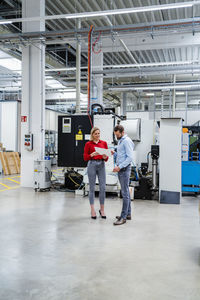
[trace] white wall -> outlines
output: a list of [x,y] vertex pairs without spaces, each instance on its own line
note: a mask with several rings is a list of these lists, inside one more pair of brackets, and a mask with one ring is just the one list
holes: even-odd
[[135,154],[136,158],[135,159],[135,163],[138,167],[142,165],[140,164],[143,162],[147,162],[147,155],[150,150],[151,152],[151,145],[155,144],[154,143],[155,132],[155,128],[154,121],[152,120],[146,120],[142,119],[141,122],[141,141],[139,142],[135,142],[135,149],[136,153]]
[[18,123],[18,105],[17,101],[15,102],[1,102],[0,105],[0,141],[7,150],[18,151]]
[[135,119],[139,118],[145,120],[143,119],[148,120],[152,119],[151,117],[150,119],[149,112],[143,111],[141,112],[127,112],[127,119]]
[[[21,142],[20,144],[21,136],[21,103],[16,101],[11,101],[13,102],[6,101],[8,102],[0,102],[0,142],[2,142],[5,148],[8,150],[16,151],[21,152]],[[46,117],[46,125],[45,129],[50,130],[57,131],[58,125],[58,115],[62,114],[60,113],[46,109],[45,111]]]
[[[187,114],[187,120],[187,125],[191,125],[200,120],[200,111],[188,111]],[[186,115],[184,118],[185,120],[186,119]],[[185,121],[185,122],[182,123],[185,124],[186,120]]]
[[57,131],[58,127],[58,115],[60,115],[60,113],[47,109],[45,111],[45,116],[46,120],[45,121],[46,124],[45,128],[46,130],[50,130]]
[[[176,117],[184,119],[183,124],[190,125],[191,125],[200,120],[200,110],[188,110],[187,112],[183,110],[179,110],[181,111],[175,111],[174,117]],[[142,112],[127,112],[127,117],[128,119],[135,118],[139,118],[147,120],[154,120],[154,114],[155,116],[155,120],[160,120],[161,116],[161,111],[156,111],[155,114],[152,112],[140,111]],[[163,111],[162,116],[163,117],[171,117],[169,111]]]
[[[154,120],[144,119],[142,114],[141,125],[141,141],[139,142],[134,142],[135,146],[134,157],[134,164],[138,167],[140,167],[142,162],[147,162],[147,155],[148,153],[151,149],[151,145],[155,144],[155,137],[156,127],[156,123]],[[141,118],[140,112],[133,115],[137,117],[135,118]],[[127,115],[128,119],[134,119],[129,115]],[[147,117],[148,112],[145,112],[144,117]],[[150,167],[151,169],[151,164]]]

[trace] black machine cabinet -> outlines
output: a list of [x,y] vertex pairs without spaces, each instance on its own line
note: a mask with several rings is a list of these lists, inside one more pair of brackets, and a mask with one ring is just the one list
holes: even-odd
[[90,136],[91,126],[90,121],[87,115],[73,115],[69,116],[65,115],[66,116],[58,116],[58,166],[63,167],[86,167],[87,163],[83,160],[83,155],[85,143],[89,140]]

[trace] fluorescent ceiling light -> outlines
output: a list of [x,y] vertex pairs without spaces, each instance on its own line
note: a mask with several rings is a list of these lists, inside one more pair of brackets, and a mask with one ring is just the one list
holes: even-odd
[[182,65],[187,65],[197,63],[195,64],[199,64],[199,61],[197,60],[189,60],[185,61],[181,61],[165,62],[147,63],[129,64],[111,65],[104,65],[103,67],[104,69],[109,68],[138,68],[138,66],[141,67],[148,67],[165,66]]
[[196,4],[199,4],[200,1],[191,1],[187,2],[184,2],[168,4],[158,5],[151,6],[135,7],[122,9],[110,10],[102,11],[86,12],[74,14],[69,14],[64,18],[69,19],[85,18],[92,17],[99,17],[103,16],[116,15],[144,12],[148,12],[164,10],[181,8],[186,7],[191,7]]
[[9,24],[13,23],[13,21],[9,20],[8,21],[4,20],[0,20],[0,25]]
[[19,88],[20,91],[21,89],[21,82],[15,83],[13,83],[9,81],[5,84],[1,84],[0,89],[4,89],[5,91],[9,89],[10,88],[15,88],[13,87]]
[[176,95],[184,95],[186,93],[184,92],[176,92]]
[[1,66],[10,70],[14,72],[20,73],[22,71],[18,71],[21,69],[21,61],[15,58],[11,57],[10,58],[0,59],[0,66]]
[[[64,93],[71,92],[75,92],[76,90],[75,88],[71,88],[67,89],[69,88],[62,86],[64,87],[59,88],[49,87],[46,88],[47,93],[59,93],[57,92]],[[48,83],[47,84],[48,86]]]
[[200,102],[199,100],[189,100],[189,104],[199,104]]
[[199,88],[200,90],[200,83],[196,83],[198,84],[179,85],[157,86],[152,86],[134,87],[124,87],[120,88],[115,87],[111,88],[108,88],[109,91],[132,91],[132,90],[136,91],[155,90],[163,90],[163,91],[175,89],[182,89]]
[[154,96],[154,93],[146,93],[146,96]]
[[64,93],[63,98],[68,99],[76,99],[76,92],[71,92],[67,93]]
[[11,58],[9,57],[11,56],[6,53],[0,50],[0,59]]
[[64,87],[63,84],[62,84],[57,80],[53,79],[53,77],[48,77],[50,78],[46,79],[47,83],[46,81],[47,86],[57,89],[55,88],[63,88]]
[[161,105],[161,103],[155,103],[155,105]]
[[[69,102],[65,101],[67,102],[56,102],[56,105],[66,105],[70,106],[74,104],[74,105],[77,103],[73,102]],[[80,107],[87,107],[87,104],[83,103],[80,103]]]
[[68,105],[66,104],[70,105],[73,103],[70,102],[56,102],[56,105]]
[[3,87],[1,88],[0,86],[0,90],[3,91],[7,91],[5,92],[9,91],[7,92],[12,91],[20,91],[21,89],[21,87],[19,86],[6,86],[8,87]]
[[6,88],[5,86],[5,90],[8,91],[19,91],[19,86],[15,86],[11,87]]
[[63,86],[59,83],[55,83],[51,84],[52,83],[48,84],[48,86],[52,86],[50,87],[57,89],[55,88],[59,88]]
[[76,69],[76,67],[71,67],[67,68],[59,68],[49,69],[45,69],[45,72],[52,72],[67,71],[75,71]]
[[70,92],[74,92],[77,90],[73,88],[66,89],[68,88],[65,89],[60,89],[56,91],[58,92],[62,92],[66,93]]
[[[62,100],[65,99],[77,100],[76,99],[76,92],[66,92],[68,93],[63,92],[63,93],[59,95],[59,92],[58,94]],[[81,103],[87,103],[87,101],[84,94],[82,94],[81,93],[80,98]]]

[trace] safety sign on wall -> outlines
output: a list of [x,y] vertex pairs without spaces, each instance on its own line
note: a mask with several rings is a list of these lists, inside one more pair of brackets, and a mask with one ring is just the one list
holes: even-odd
[[21,116],[21,122],[27,122],[27,116]]

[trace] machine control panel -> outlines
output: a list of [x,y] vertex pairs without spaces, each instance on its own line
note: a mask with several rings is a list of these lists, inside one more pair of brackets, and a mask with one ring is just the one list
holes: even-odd
[[25,134],[24,139],[24,146],[27,151],[32,151],[33,149],[33,134]]
[[67,117],[66,117],[64,119],[63,117],[62,132],[65,133],[71,133],[71,118]]

